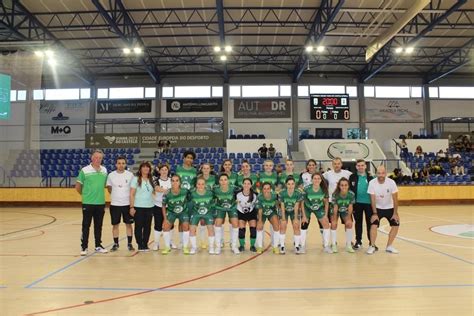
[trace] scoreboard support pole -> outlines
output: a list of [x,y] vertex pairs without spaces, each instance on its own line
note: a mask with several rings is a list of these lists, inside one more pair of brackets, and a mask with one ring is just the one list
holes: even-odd
[[229,90],[229,83],[224,83],[223,86],[223,97],[222,101],[223,119],[223,127],[224,145],[226,145],[226,140],[230,137],[229,132],[229,99],[230,95]]
[[[90,92],[91,100],[90,98],[89,117],[89,122],[95,122],[96,117],[97,105],[97,89],[96,85],[91,85],[90,88]],[[92,134],[96,132],[96,129],[95,124],[88,124],[90,125],[86,126],[86,133],[92,133]],[[89,127],[90,126],[92,126],[92,130],[89,130]]]
[[292,128],[292,145],[291,147],[292,151],[299,151],[299,131],[298,102],[298,84],[296,83],[292,83],[291,88],[291,106]]
[[162,92],[161,85],[156,83],[155,87],[156,91],[155,100],[155,118],[157,119],[155,125],[155,133],[160,133],[161,131],[161,125],[160,120],[162,116]]
[[429,96],[429,87],[426,83],[422,86],[423,92],[422,90],[423,109],[424,127],[426,131],[428,134],[432,134],[431,117],[430,99]]
[[359,109],[359,127],[364,134],[364,138],[368,137],[365,134],[366,126],[365,105],[364,86],[362,83],[358,83],[357,88],[357,93]]

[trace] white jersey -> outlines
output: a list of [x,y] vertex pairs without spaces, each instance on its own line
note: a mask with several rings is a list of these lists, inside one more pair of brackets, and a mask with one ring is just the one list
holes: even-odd
[[332,202],[332,196],[337,186],[337,184],[341,178],[345,178],[349,181],[349,177],[353,174],[351,172],[347,170],[342,169],[337,173],[333,170],[328,171],[323,174],[323,176],[328,182],[329,203],[330,202]]
[[253,197],[253,198],[251,202],[249,202],[249,196],[242,193],[244,192],[240,191],[236,196],[237,204],[237,209],[239,212],[244,214],[252,212],[254,210],[257,200],[257,196],[254,192]]
[[130,205],[130,185],[132,180],[134,176],[133,173],[125,169],[124,172],[120,173],[116,171],[111,172],[108,176],[106,186],[111,188],[111,205],[116,206],[125,206]]
[[312,174],[306,171],[307,172],[302,173],[301,176],[301,184],[302,182],[304,189],[312,184]]
[[[159,177],[156,181],[155,185],[157,185],[162,188],[169,190],[171,189],[171,178],[164,180],[160,178]],[[155,194],[153,196],[154,204],[159,207],[162,207],[162,203],[164,194],[163,192],[156,192],[155,190]]]
[[379,183],[377,178],[372,179],[369,183],[368,188],[368,194],[375,195],[376,205],[376,209],[390,209],[394,208],[393,198],[392,194],[397,193],[398,189],[395,181],[387,177],[383,183]]

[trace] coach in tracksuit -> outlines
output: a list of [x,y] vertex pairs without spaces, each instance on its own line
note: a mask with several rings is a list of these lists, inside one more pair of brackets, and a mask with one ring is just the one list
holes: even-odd
[[350,190],[355,194],[356,200],[353,211],[355,223],[356,241],[354,245],[354,249],[360,249],[362,246],[363,222],[364,213],[365,215],[368,241],[370,238],[370,219],[372,215],[372,212],[370,196],[367,191],[369,182],[374,178],[368,174],[366,162],[360,158],[356,163],[357,172],[352,174],[349,179],[350,185]]

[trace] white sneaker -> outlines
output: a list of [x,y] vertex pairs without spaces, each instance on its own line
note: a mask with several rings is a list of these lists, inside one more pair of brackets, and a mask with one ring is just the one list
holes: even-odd
[[332,252],[334,251],[330,248],[332,247],[327,246],[325,247],[324,248],[324,252],[330,254],[334,253]]
[[376,249],[374,246],[370,245],[367,250],[366,253],[369,255],[371,255],[375,253]]
[[306,252],[306,247],[302,245],[301,244],[299,254],[305,254]]
[[177,249],[179,248],[175,245],[177,244],[172,243],[171,245],[171,249]]
[[221,253],[221,248],[220,247],[216,247],[215,249],[215,253],[216,255],[220,255]]
[[158,251],[159,249],[159,245],[156,243],[155,242],[152,248],[153,251]]
[[386,249],[386,252],[394,254],[398,254],[400,252],[397,249],[390,245],[390,247],[389,245]]
[[210,255],[214,255],[217,254],[214,248],[212,247],[209,248],[209,253]]
[[280,246],[280,254],[284,254],[283,255],[287,252],[286,251],[284,246]]
[[96,252],[103,253],[108,253],[108,250],[101,246],[97,247],[95,249]]
[[87,248],[83,248],[80,253],[81,256],[86,256],[88,253],[88,249]]
[[232,250],[233,253],[236,254],[240,254],[240,252],[238,248],[237,247],[233,247]]
[[192,247],[189,252],[190,255],[192,255],[196,254],[197,250],[196,248]]

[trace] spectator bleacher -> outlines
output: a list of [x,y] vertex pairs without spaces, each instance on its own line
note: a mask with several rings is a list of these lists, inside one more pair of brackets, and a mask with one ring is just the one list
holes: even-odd
[[234,135],[230,135],[229,139],[264,139],[266,138],[265,135],[261,134],[232,134]]

